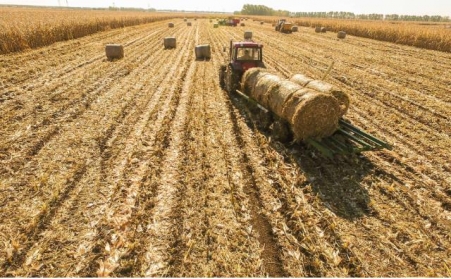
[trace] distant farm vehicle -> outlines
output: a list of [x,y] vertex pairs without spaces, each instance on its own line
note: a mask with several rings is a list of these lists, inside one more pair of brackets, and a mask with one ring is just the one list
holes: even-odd
[[292,33],[292,31],[293,23],[289,22],[284,19],[279,19],[275,26],[275,31],[281,32],[284,33]]

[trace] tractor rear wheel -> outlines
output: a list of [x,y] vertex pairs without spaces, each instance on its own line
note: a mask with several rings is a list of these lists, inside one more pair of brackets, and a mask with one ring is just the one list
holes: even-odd
[[225,82],[226,90],[230,93],[235,93],[238,88],[238,82],[239,84],[238,76],[233,70],[231,66],[229,65],[225,73]]
[[225,84],[225,73],[227,66],[225,65],[221,65],[219,71],[219,84],[222,90],[223,88],[224,90]]

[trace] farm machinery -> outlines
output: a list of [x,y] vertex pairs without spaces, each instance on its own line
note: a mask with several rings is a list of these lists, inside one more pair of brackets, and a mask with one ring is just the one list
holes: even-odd
[[292,33],[292,31],[293,23],[286,21],[286,19],[281,19],[279,20],[278,20],[275,26],[275,31],[276,31],[284,33]]
[[221,25],[228,26],[232,26],[236,27],[240,22],[240,19],[231,17],[230,17],[226,19],[222,19],[218,21],[218,24]]
[[[265,104],[253,96],[252,92],[246,92],[243,79],[243,75],[248,71],[252,72],[253,68],[266,69],[263,60],[263,45],[249,39],[239,42],[230,41],[228,59],[227,63],[220,66],[219,73],[219,81],[221,88],[228,92],[230,96],[237,96],[245,102],[255,121],[257,127],[261,130],[268,131],[273,138],[281,142],[289,142],[295,139],[294,134],[296,127],[285,118],[281,117],[279,113],[275,113],[272,104]],[[346,155],[358,153],[365,151],[385,149],[392,149],[389,144],[365,132],[352,124],[341,116],[338,121],[338,127],[331,135],[321,138],[307,138],[301,141],[319,150],[325,157],[332,157],[339,154]],[[224,47],[225,52],[228,47]]]

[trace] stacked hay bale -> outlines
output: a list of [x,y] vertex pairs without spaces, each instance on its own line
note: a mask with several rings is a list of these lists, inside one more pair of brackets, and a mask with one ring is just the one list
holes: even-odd
[[310,88],[304,88],[296,83],[288,80],[284,80],[265,69],[259,68],[252,68],[245,72],[242,79],[242,86],[244,93],[250,96],[264,106],[281,118],[287,121],[290,125],[294,135],[297,140],[305,140],[310,138],[314,138],[318,139],[332,135],[338,127],[338,123],[340,116],[340,108],[337,99],[330,94],[326,94]]
[[196,61],[197,60],[210,59],[211,57],[211,49],[209,44],[203,44],[201,45],[197,45],[195,48]]
[[105,48],[106,55],[108,60],[119,59],[123,58],[124,56],[124,49],[122,45],[118,44],[107,44]]
[[292,26],[292,27],[291,31],[294,32],[298,32],[298,26]]
[[253,34],[252,31],[245,31],[244,34],[244,38],[245,40],[252,39]]
[[174,37],[165,37],[164,40],[164,47],[165,49],[170,48],[176,48],[176,38]]
[[340,118],[348,111],[350,103],[350,99],[347,93],[329,83],[319,80],[315,80],[311,78],[301,74],[296,74],[291,77],[290,81],[294,82],[303,87],[327,94],[333,96],[337,101],[339,105],[340,111]]
[[339,31],[337,34],[337,38],[342,39],[344,39],[346,36],[346,32],[344,31]]
[[174,23],[170,22],[169,24],[168,22],[168,27],[171,28],[175,27],[174,26]]

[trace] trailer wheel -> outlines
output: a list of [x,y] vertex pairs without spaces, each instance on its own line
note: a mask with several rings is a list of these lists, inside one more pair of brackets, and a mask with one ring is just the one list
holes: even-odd
[[258,129],[265,131],[268,131],[270,127],[273,122],[273,120],[270,112],[266,112],[260,109],[259,109],[257,113],[256,114],[257,118],[257,122],[256,124]]
[[272,136],[274,139],[283,143],[287,143],[288,142],[292,139],[292,135],[291,131],[287,122],[281,119],[277,119],[279,120],[274,121],[271,126],[271,132]]

